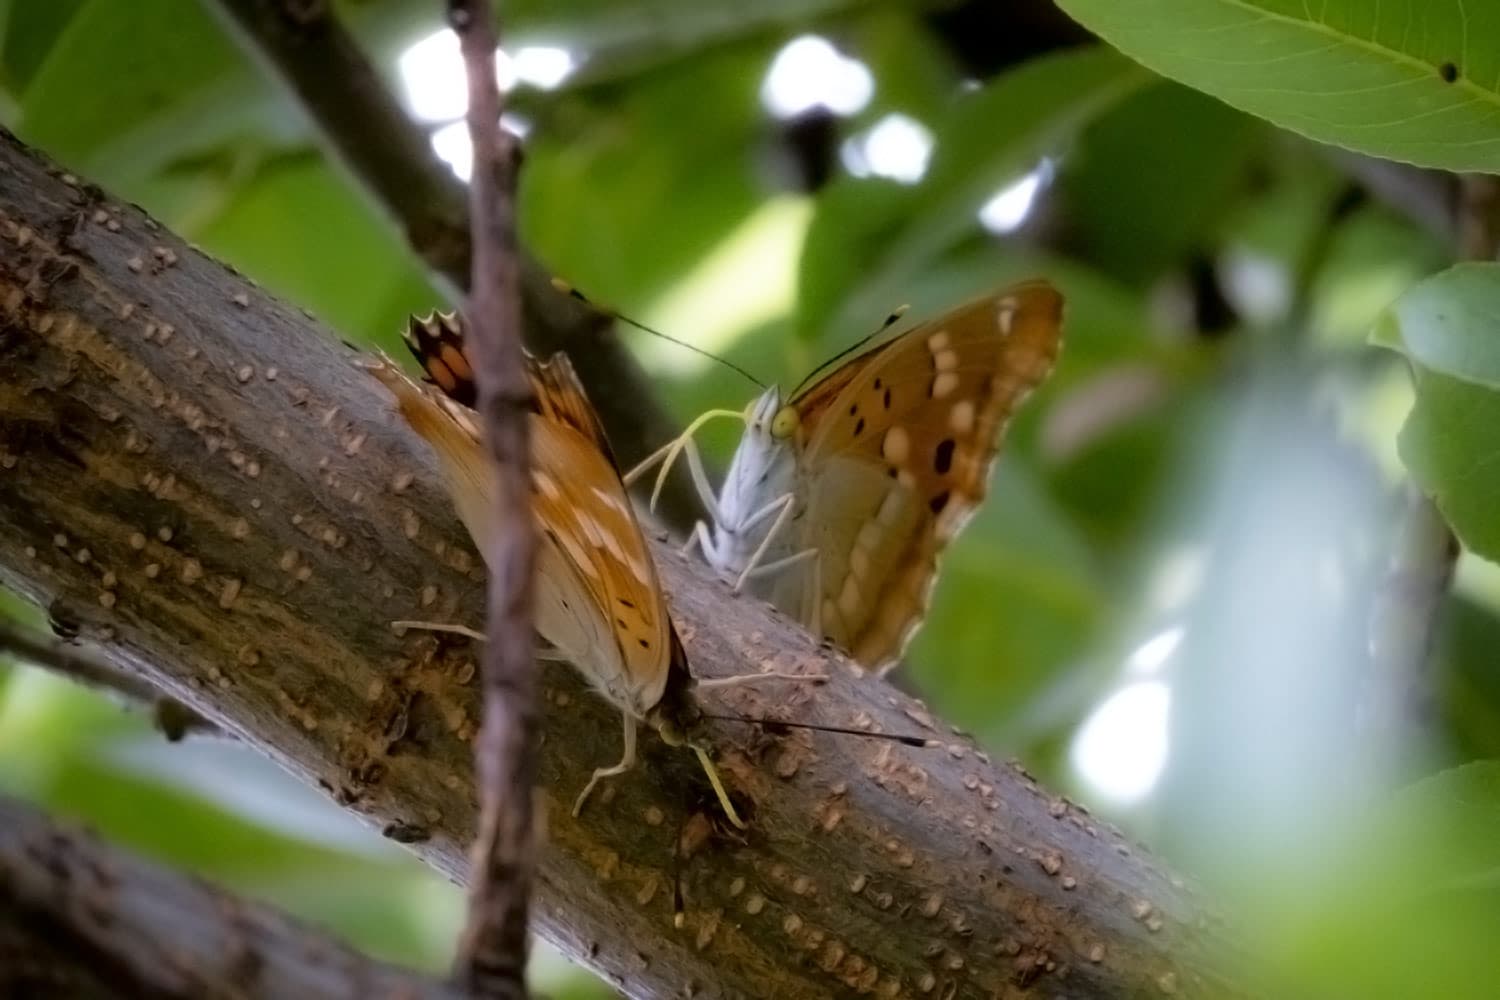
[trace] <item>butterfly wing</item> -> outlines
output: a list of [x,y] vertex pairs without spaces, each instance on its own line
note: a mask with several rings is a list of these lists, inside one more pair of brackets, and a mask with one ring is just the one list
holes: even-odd
[[[671,669],[684,664],[653,563],[595,416],[567,360],[560,355],[544,365],[527,358],[535,399],[531,422],[533,509],[540,533],[535,600],[536,630],[589,676],[612,701],[640,715],[659,702]],[[492,515],[493,479],[475,412],[431,386],[414,383],[383,357],[370,370],[396,395],[401,414],[437,452],[456,505],[472,537],[484,552]]]
[[605,434],[568,359],[560,353],[544,364],[531,364],[529,370],[536,396],[538,418],[533,425],[534,502],[543,534],[554,538],[584,579],[593,602],[608,624],[623,670],[620,677],[596,677],[606,693],[641,716],[661,699],[671,668],[681,660],[681,650],[671,622],[656,567],[614,461]]
[[1030,282],[976,300],[910,330],[836,370],[794,399],[805,441],[801,465],[808,500],[804,544],[819,549],[818,591],[802,601],[818,600],[822,630],[868,665],[879,666],[897,657],[926,612],[939,554],[967,521],[986,494],[988,477],[1008,418],[1023,398],[1049,374],[1060,347],[1062,297],[1049,283]]

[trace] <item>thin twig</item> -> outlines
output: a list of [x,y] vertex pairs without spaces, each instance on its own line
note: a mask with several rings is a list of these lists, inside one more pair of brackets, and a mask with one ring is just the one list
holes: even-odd
[[[426,133],[408,116],[338,18],[334,4],[289,0],[203,0],[230,28],[248,52],[291,92],[339,159],[396,221],[419,256],[455,290],[469,287],[471,246],[464,187],[432,150]],[[613,450],[627,468],[676,435],[677,425],[660,406],[650,381],[615,333],[612,318],[554,290],[548,271],[525,253],[518,255],[525,338],[539,354],[566,351],[608,431]],[[675,470],[657,510],[667,523],[685,531],[701,511],[686,470]]]
[[0,618],[0,653],[7,653],[28,664],[68,678],[90,688],[118,696],[130,703],[150,707],[155,726],[170,740],[175,742],[188,735],[225,736],[219,727],[190,708],[163,694],[143,680],[96,660],[83,650],[46,637]]
[[482,657],[484,718],[475,757],[481,809],[478,834],[472,852],[472,879],[467,923],[459,950],[457,976],[478,997],[524,997],[528,900],[534,862],[532,788],[536,772],[537,711],[531,629],[535,540],[530,511],[527,417],[531,395],[520,336],[521,314],[514,217],[515,167],[507,135],[498,125],[502,103],[493,65],[498,42],[489,0],[449,0],[449,19],[460,38],[468,82],[468,124],[474,160],[470,194],[474,274],[466,313],[474,348],[478,404],[493,463],[493,518],[483,552],[489,568],[488,638]]

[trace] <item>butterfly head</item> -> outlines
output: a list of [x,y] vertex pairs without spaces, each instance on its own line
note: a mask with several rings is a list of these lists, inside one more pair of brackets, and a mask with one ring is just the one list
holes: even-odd
[[804,437],[800,416],[794,405],[783,402],[779,388],[773,386],[760,395],[745,411],[746,428],[731,462],[720,498],[720,506],[725,519],[718,527],[732,535],[738,534],[769,498],[779,497],[791,491],[796,478],[797,459]]

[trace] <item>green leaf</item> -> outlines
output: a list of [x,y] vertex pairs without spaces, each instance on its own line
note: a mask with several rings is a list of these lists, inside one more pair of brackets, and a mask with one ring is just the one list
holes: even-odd
[[549,113],[528,142],[526,169],[522,172],[519,211],[523,239],[547,265],[593,298],[629,312],[692,267],[757,206],[760,196],[744,155],[763,127],[756,94],[770,51],[755,44],[672,65],[643,78],[600,108],[576,98]]
[[1415,851],[1423,860],[1423,886],[1428,891],[1500,884],[1500,837],[1495,836],[1500,827],[1500,760],[1475,761],[1428,777],[1398,792],[1388,805],[1389,831],[1398,849]]
[[1500,518],[1495,517],[1500,504],[1500,417],[1500,395],[1471,383],[1420,367],[1416,369],[1417,402],[1398,439],[1399,454],[1418,483],[1434,499],[1465,547],[1494,561],[1500,561]]
[[[1062,166],[1054,194],[1063,198],[1072,230],[1071,243],[1108,272],[1132,283],[1148,282],[1204,242],[1225,213],[1267,131],[1265,124],[1190,89],[1166,82],[1145,88],[1100,118],[1084,132]],[[1171,149],[1172,170],[1163,169],[1163,154]]]
[[1058,154],[1083,125],[1149,79],[1107,49],[1092,48],[1039,58],[960,98],[936,129],[930,170],[917,186],[905,187],[878,179],[845,178],[824,191],[803,251],[798,323],[799,335],[808,338],[831,332],[843,334],[868,327],[871,316],[883,316],[893,303],[905,302],[904,285],[914,273],[978,229],[976,213],[990,196],[1036,167],[1044,156]]
[[[140,174],[184,147],[182,130],[167,124],[209,104],[220,111],[212,129],[218,140],[237,134],[253,110],[249,99],[259,87],[243,57],[199,4],[170,0],[142,0],[124,5],[113,0],[89,0],[66,25],[22,93],[21,135],[80,172],[107,178],[125,172]],[[139,144],[128,141],[149,132],[153,139]]]
[[0,9],[6,8],[3,14],[3,43],[0,47],[0,67],[5,87],[14,93],[23,90],[44,59],[58,35],[83,5],[84,0],[54,0],[48,3],[26,2],[0,4]]
[[1500,4],[1460,0],[1322,0],[1314,5],[1301,0],[1059,0],[1060,7],[1102,38],[1155,71],[1310,138],[1378,156],[1456,171],[1500,171],[1500,24]]
[[250,274],[272,291],[310,309],[347,337],[375,342],[389,350],[401,350],[397,330],[406,313],[427,310],[441,301],[399,233],[371,210],[370,203],[319,155],[311,152],[272,158],[246,183],[240,186],[225,209],[196,233],[205,248]]
[[1376,343],[1404,352],[1413,364],[1417,401],[1399,437],[1399,453],[1415,479],[1435,500],[1465,546],[1488,559],[1500,560],[1500,468],[1500,376],[1500,341],[1494,334],[1500,322],[1500,265],[1489,263],[1460,264],[1413,287],[1381,318],[1372,337]]
[[1411,288],[1381,317],[1372,336],[1373,342],[1406,353],[1416,365],[1492,390],[1500,390],[1500,341],[1495,332],[1500,329],[1500,264],[1461,263]]
[[1027,708],[1034,696],[1076,662],[1093,641],[1109,610],[1102,578],[1082,538],[1044,491],[1022,457],[1002,454],[989,498],[944,561],[931,611],[908,658],[915,681],[932,697],[935,709],[992,745],[1012,745],[1028,723]]

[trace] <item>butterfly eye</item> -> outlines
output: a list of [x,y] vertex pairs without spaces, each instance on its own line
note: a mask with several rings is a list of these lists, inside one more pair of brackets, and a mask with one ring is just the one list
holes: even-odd
[[798,428],[800,421],[797,411],[792,406],[786,406],[777,412],[771,423],[771,435],[777,439],[786,439],[792,436]]

